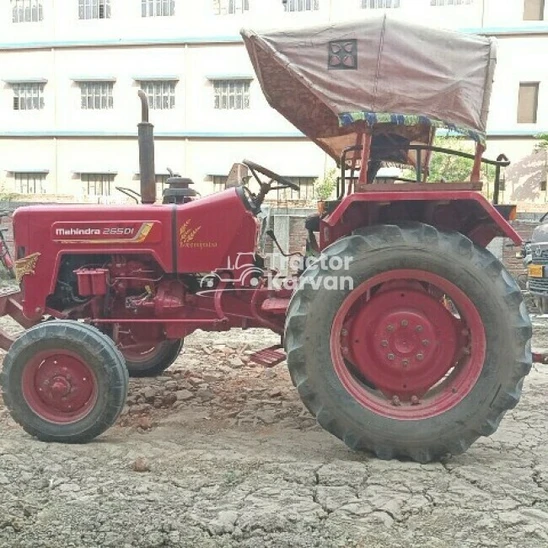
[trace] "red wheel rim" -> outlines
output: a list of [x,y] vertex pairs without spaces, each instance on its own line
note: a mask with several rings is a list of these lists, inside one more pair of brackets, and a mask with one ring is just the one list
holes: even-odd
[[43,419],[53,423],[64,424],[73,423],[83,418],[91,412],[97,400],[97,381],[93,372],[80,356],[68,350],[60,349],[39,352],[29,361],[24,370],[22,378],[22,391],[25,401],[34,412]]
[[136,363],[143,363],[155,358],[160,352],[162,348],[162,343],[157,344],[145,343],[141,345],[133,345],[130,347],[121,347],[120,350],[125,358],[129,361]]
[[119,325],[115,328],[114,339],[120,351],[126,360],[136,365],[143,364],[155,359],[163,350],[165,341],[163,337],[163,331],[159,328],[157,324],[148,325],[145,323],[138,323],[121,329]]
[[421,270],[394,270],[377,275],[358,286],[343,302],[334,319],[330,342],[332,359],[336,373],[345,388],[363,407],[388,418],[413,420],[430,418],[448,411],[453,408],[469,394],[481,374],[486,352],[486,336],[481,318],[474,304],[464,292],[451,282],[433,273]]

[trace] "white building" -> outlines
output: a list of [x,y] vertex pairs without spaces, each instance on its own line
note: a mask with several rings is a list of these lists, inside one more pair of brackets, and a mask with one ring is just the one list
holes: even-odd
[[[2,0],[0,4],[0,192],[9,193],[66,195],[97,201],[98,196],[120,197],[115,186],[138,188],[138,152],[135,134],[141,111],[136,91],[143,86],[152,100],[151,120],[155,127],[158,182],[165,177],[167,166],[193,179],[202,195],[221,187],[232,163],[246,157],[291,177],[301,177],[304,198],[310,195],[312,182],[333,163],[266,103],[239,35],[240,27],[271,27],[298,25],[377,14],[384,9],[407,20],[498,37],[499,57],[490,116],[487,156],[494,157],[503,151],[516,163],[531,154],[536,134],[548,131],[548,27],[544,0],[288,0],[278,0]],[[539,192],[531,200],[546,201],[545,183],[539,182]],[[530,176],[514,172],[516,184]],[[538,154],[535,165],[544,173]],[[513,198],[513,191],[507,187],[507,198]]]

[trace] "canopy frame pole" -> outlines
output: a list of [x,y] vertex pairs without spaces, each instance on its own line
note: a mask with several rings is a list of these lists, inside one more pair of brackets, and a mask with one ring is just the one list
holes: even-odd
[[[356,187],[354,179],[354,173],[355,173],[358,156],[356,153],[360,150],[363,152],[363,143],[361,146],[359,141],[363,141],[364,132],[359,132],[356,137],[355,151],[352,158],[351,173],[351,177],[350,177],[347,189],[347,195],[349,195],[356,190]],[[362,147],[359,149],[356,147]]]
[[367,178],[368,168],[370,157],[371,146],[372,140],[372,134],[369,132],[363,132],[363,146],[361,155],[361,159],[360,170],[357,188],[356,190],[359,192],[368,184]]
[[481,171],[482,157],[485,150],[485,146],[481,143],[477,143],[475,155],[474,159],[474,163],[470,179],[470,182],[475,183],[480,182],[481,175]]
[[[430,165],[432,154],[432,150],[427,147],[426,152],[424,160],[424,167],[422,177],[422,183],[426,183],[429,175],[430,169]],[[436,128],[432,126],[430,133],[429,145],[432,146],[434,142],[436,134]]]

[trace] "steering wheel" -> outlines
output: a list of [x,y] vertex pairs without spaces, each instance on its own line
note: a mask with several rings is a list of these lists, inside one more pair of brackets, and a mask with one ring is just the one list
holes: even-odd
[[301,190],[299,186],[288,179],[254,162],[247,160],[243,160],[242,163],[248,167],[249,167],[251,171],[258,183],[262,186],[263,184],[257,175],[256,172],[260,173],[264,175],[274,181],[278,182],[282,186],[276,187],[277,189],[288,188],[298,191]]
[[257,203],[257,196],[252,193],[250,189],[243,185],[236,188],[236,190],[240,198],[243,202],[245,207],[254,214],[258,214],[261,210],[261,203]]

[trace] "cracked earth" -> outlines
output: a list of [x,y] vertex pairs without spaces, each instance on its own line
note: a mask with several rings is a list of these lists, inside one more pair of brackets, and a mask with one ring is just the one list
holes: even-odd
[[[285,362],[270,370],[249,364],[249,353],[279,341],[265,330],[210,335],[199,332],[186,339],[184,354],[161,378],[132,380],[127,407],[116,426],[86,446],[46,444],[31,439],[12,422],[0,400],[0,547],[258,547],[508,547],[539,547],[548,545],[548,469],[546,415],[548,384],[548,365],[535,364],[525,383],[523,397],[517,408],[505,416],[496,435],[478,440],[464,455],[429,465],[395,461],[386,462],[349,451],[342,443],[318,427],[301,404],[286,371]],[[536,347],[548,347],[548,319],[534,318]]]

